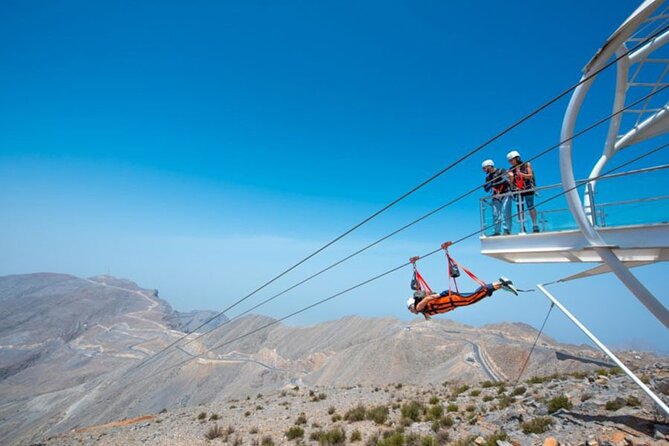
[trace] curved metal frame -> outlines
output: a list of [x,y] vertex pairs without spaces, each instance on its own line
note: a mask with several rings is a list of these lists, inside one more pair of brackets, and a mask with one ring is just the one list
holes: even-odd
[[[585,238],[602,259],[625,285],[651,312],[662,323],[669,329],[669,311],[629,270],[614,253],[611,246],[607,246],[593,225],[592,218],[589,214],[589,200],[583,207],[576,185],[572,155],[574,129],[579,112],[587,93],[594,81],[594,76],[578,86],[571,97],[564,119],[561,132],[561,140],[566,142],[560,146],[560,166],[562,183],[569,209]],[[662,4],[665,0],[646,0],[611,37],[605,45],[587,65],[582,80],[603,66],[613,54],[625,48],[624,43],[640,25]],[[596,176],[615,153],[624,146],[616,144],[615,140],[620,124],[620,120],[611,122],[603,155],[592,170],[590,177]],[[624,104],[625,92],[630,61],[629,56],[620,59],[617,64],[617,79],[614,106],[614,111],[621,108]],[[635,52],[631,57],[638,58],[641,53],[648,54],[669,40],[669,32],[666,32]]]
[[622,56],[625,52],[621,46],[616,53],[616,57],[621,57],[617,63],[617,67],[616,86],[612,113],[614,116],[610,122],[603,154],[593,168],[588,177],[592,181],[588,183],[589,193],[584,195],[584,205],[587,217],[591,224],[595,224],[595,217],[592,208],[591,198],[594,194],[597,182],[596,178],[600,175],[607,162],[612,158],[616,150],[616,140],[622,119],[622,115],[621,111],[625,105],[627,80],[630,65],[628,56]]

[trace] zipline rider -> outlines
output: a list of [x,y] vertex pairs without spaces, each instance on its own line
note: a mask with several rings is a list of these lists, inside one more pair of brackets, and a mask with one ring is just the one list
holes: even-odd
[[[449,255],[448,248],[452,243],[447,242],[441,245],[445,252],[448,265],[448,277],[449,289],[439,293],[434,293],[418,270],[416,264],[420,257],[413,257],[409,260],[413,267],[413,274],[410,287],[414,292],[413,296],[407,300],[407,309],[414,314],[422,314],[426,320],[434,315],[451,311],[459,307],[471,305],[491,295],[496,291],[502,289],[518,296],[518,291],[510,280],[502,275],[497,282],[485,283],[469,270]],[[460,276],[460,268],[472,279],[481,286],[471,293],[461,293],[458,288],[456,278]]]

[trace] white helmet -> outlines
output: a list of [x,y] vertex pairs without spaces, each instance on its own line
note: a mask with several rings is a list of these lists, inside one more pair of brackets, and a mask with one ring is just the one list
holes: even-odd
[[483,161],[481,166],[484,168],[488,166],[494,167],[494,162],[490,159]]
[[514,150],[512,151],[510,151],[506,156],[507,160],[509,161],[513,159],[513,158],[520,157],[520,155],[518,151]]
[[407,308],[411,308],[412,305],[414,305],[414,300],[413,298],[409,298],[407,301]]

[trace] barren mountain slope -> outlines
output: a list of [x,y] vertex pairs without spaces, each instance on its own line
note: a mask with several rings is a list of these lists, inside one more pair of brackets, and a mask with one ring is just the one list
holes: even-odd
[[156,290],[144,290],[132,282],[105,276],[83,279],[63,274],[39,273],[0,277],[0,423],[0,442],[31,430],[37,424],[51,425],[56,428],[78,411],[84,411],[88,404],[96,399],[100,390],[96,385],[103,378],[137,362],[182,334],[172,329],[168,319],[173,313],[169,305],[158,298]]
[[[156,290],[145,290],[130,282],[104,276],[89,279],[53,274],[0,277],[3,325],[0,331],[0,370],[5,371],[0,380],[0,444],[34,439],[73,428],[168,410],[274,391],[288,385],[317,386],[386,385],[392,383],[440,385],[444,381],[464,383],[516,379],[537,331],[529,327],[512,323],[476,328],[443,319],[403,321],[392,318],[362,318],[353,316],[308,327],[287,327],[268,317],[251,315],[227,322],[210,335],[196,339],[197,333],[190,334],[177,346],[158,356],[153,355],[186,333],[174,329],[174,313],[166,302],[158,299]],[[606,365],[592,348],[563,345],[543,336],[524,376],[598,368]],[[646,356],[639,363],[648,363]]]
[[[669,443],[669,426],[658,417],[650,400],[624,376],[600,371],[596,373],[564,375],[508,387],[487,382],[467,388],[456,384],[419,386],[394,384],[384,386],[308,387],[286,386],[280,391],[253,395],[240,399],[223,399],[205,405],[145,414],[139,417],[84,428],[42,439],[43,444],[51,446],[81,445],[163,445],[184,446],[226,444],[237,445],[303,444],[314,445],[356,444],[367,445],[430,445],[455,444],[464,446],[499,445],[535,446],[552,437],[564,445],[614,446],[633,445],[663,446]],[[656,381],[669,379],[669,367],[648,366],[640,371],[643,376],[655,376]]]

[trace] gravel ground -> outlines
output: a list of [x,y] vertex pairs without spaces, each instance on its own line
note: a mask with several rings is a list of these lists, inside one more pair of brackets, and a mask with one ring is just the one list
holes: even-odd
[[[468,387],[448,384],[428,387],[396,385],[337,388],[304,388],[290,387],[265,395],[250,395],[240,400],[230,400],[174,411],[168,410],[136,419],[79,429],[45,439],[41,444],[52,446],[61,445],[167,445],[184,446],[225,444],[236,445],[338,444],[427,445],[445,444],[506,446],[510,444],[524,446],[548,444],[574,445],[609,446],[669,445],[669,425],[657,412],[649,399],[623,375],[591,373],[587,375],[538,379],[515,387],[508,383],[504,386],[488,384]],[[359,413],[368,418],[373,407],[387,407],[387,416],[383,417],[384,409],[376,409],[377,420],[355,421],[352,409],[363,406]],[[542,433],[525,433],[532,421],[535,427],[546,421],[552,424]],[[662,383],[669,370],[660,368],[645,371]],[[219,427],[218,438],[207,439],[205,435]],[[345,431],[345,440],[341,443],[335,433]],[[289,439],[287,434],[292,427],[297,438]],[[354,431],[360,432],[360,439],[356,441]]]

